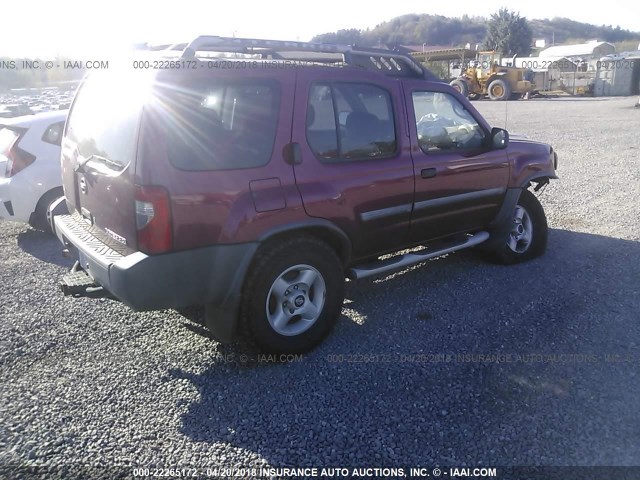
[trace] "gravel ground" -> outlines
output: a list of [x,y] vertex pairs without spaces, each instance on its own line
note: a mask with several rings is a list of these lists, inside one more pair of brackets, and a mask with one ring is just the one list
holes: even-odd
[[209,338],[200,325],[173,311],[135,313],[113,301],[63,298],[55,284],[70,264],[60,257],[57,241],[20,224],[0,222],[0,466],[0,476],[9,477],[7,466],[41,466],[36,476],[66,478],[132,475],[132,467],[195,467],[325,466],[632,465],[640,464],[640,431],[638,427],[640,400],[640,242],[640,109],[632,108],[636,98],[535,100],[504,103],[482,101],[474,104],[495,125],[503,127],[508,104],[508,129],[552,144],[559,154],[561,179],[548,187],[542,197],[551,228],[548,253],[539,260],[513,267],[490,266],[466,251],[385,277],[349,284],[343,316],[332,336],[314,352],[289,362],[274,362],[267,358],[247,358],[241,346],[221,346]]

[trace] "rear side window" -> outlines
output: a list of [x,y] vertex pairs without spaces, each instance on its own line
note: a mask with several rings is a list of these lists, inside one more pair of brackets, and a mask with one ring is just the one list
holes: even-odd
[[233,82],[210,81],[187,86],[174,86],[164,85],[157,87],[149,114],[153,123],[159,125],[166,140],[168,159],[173,166],[182,170],[196,171],[253,168],[267,164],[271,158],[276,135],[280,100],[279,85],[274,82],[257,81]]
[[307,109],[307,140],[311,148],[318,158],[328,161],[361,160],[365,159],[388,158],[395,155],[397,146],[393,111],[390,95],[385,89],[369,84],[347,83],[337,83],[333,84],[316,84],[311,87]]
[[69,116],[66,136],[76,144],[79,154],[85,158],[94,157],[118,168],[124,168],[135,157],[140,114],[145,95],[151,87],[141,83],[139,78],[130,78],[125,75],[111,75],[107,73],[100,73],[87,79],[79,91]]
[[63,128],[64,128],[64,122],[59,122],[49,126],[43,135],[42,140],[47,143],[60,146],[61,144]]
[[339,158],[338,147],[338,137],[336,127],[336,121],[331,86],[323,84],[321,85],[315,85],[311,88],[307,110],[306,127],[306,133],[308,142],[315,155],[323,159],[331,160]]

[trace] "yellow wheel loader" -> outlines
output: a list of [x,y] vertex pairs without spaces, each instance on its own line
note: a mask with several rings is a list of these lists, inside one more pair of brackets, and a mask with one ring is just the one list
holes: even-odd
[[[453,80],[450,84],[463,95],[472,99],[477,99],[486,95],[493,100],[508,100],[512,98],[528,98],[535,86],[532,82],[532,78],[530,70],[523,68],[500,66],[501,58],[499,53],[494,51],[478,52],[477,59],[470,62],[469,67],[457,78]],[[515,64],[515,56],[513,60]]]

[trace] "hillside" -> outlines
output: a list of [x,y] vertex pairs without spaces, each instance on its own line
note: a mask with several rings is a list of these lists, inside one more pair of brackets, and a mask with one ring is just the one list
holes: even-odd
[[[355,43],[365,46],[374,46],[382,44],[395,45],[445,45],[459,46],[469,43],[473,45],[482,42],[485,36],[487,18],[465,16],[453,18],[436,15],[420,14],[411,14],[394,18],[371,29],[363,30],[351,29],[317,35],[313,40],[322,42],[351,44]],[[640,32],[632,32],[619,27],[599,26],[578,22],[565,18],[556,17],[552,19],[529,19],[534,39],[545,39],[548,45],[554,41],[558,44],[596,39],[614,43],[635,41],[640,43]]]

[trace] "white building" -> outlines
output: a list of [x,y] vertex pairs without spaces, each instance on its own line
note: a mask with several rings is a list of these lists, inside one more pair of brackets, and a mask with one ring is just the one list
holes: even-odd
[[578,66],[568,58],[564,57],[516,57],[514,66],[513,59],[509,58],[502,59],[502,66],[513,66],[530,70],[533,72],[533,81],[537,90],[545,91],[558,90],[562,89],[563,83],[561,80],[564,72],[576,72]]
[[605,57],[596,62],[596,75],[594,89],[595,96],[620,96],[635,95],[640,93],[640,51],[636,52],[624,52],[615,56]]
[[601,57],[615,53],[615,46],[607,42],[601,42],[596,40],[592,40],[584,44],[566,45],[561,45],[553,46],[541,51],[539,55],[541,57],[565,57],[574,60],[579,59],[583,60],[598,59]]

